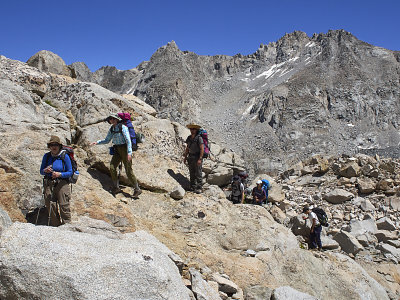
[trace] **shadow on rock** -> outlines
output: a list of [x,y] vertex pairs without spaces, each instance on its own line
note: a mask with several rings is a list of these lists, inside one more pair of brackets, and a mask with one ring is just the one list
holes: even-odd
[[169,175],[177,181],[186,191],[190,189],[190,181],[184,176],[180,173],[175,173],[172,169],[168,169],[167,171]]

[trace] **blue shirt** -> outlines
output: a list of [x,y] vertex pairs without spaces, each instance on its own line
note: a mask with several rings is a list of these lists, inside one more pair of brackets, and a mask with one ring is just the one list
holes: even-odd
[[[127,146],[127,152],[128,154],[132,154],[132,145],[130,137],[128,128],[127,126],[122,124],[120,125],[119,124],[116,126],[111,126],[105,139],[97,141],[97,144],[106,144],[110,142],[112,140],[113,145],[122,145],[126,144]],[[120,133],[118,130],[117,126],[122,126],[122,130]]]
[[71,160],[68,154],[65,154],[64,161],[62,160],[61,155],[65,150],[62,150],[58,156],[53,157],[50,152],[46,153],[43,157],[40,169],[40,174],[46,176],[46,177],[50,177],[53,175],[50,173],[46,173],[45,174],[44,169],[49,166],[52,165],[53,171],[62,173],[61,174],[61,178],[68,178],[72,176],[73,174]]

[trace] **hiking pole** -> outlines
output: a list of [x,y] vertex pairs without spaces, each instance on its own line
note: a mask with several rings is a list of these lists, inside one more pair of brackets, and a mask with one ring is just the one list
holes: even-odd
[[122,163],[121,161],[118,167],[118,171],[117,182],[117,186],[119,189],[120,183],[120,178],[122,170]]
[[[42,187],[42,198],[45,203],[45,198],[44,193],[45,191],[44,186],[45,178],[43,178]],[[38,219],[40,214],[41,208],[40,206],[36,217],[35,225],[37,225]]]

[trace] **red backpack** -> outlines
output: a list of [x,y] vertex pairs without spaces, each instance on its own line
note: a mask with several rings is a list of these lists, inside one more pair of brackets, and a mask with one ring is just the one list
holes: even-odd
[[198,135],[202,137],[204,145],[204,151],[203,158],[205,158],[209,157],[210,153],[210,147],[208,139],[208,134],[206,130],[202,128],[199,131]]

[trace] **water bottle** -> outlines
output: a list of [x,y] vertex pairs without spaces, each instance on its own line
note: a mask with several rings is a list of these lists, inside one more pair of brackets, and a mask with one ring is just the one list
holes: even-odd
[[77,182],[79,175],[79,171],[77,171],[79,170],[75,171],[72,177],[72,182],[75,183]]

